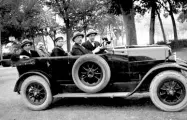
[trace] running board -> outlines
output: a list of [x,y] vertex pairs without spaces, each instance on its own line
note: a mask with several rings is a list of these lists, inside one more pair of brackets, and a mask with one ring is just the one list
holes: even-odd
[[85,98],[91,98],[106,97],[111,97],[109,98],[118,97],[128,97],[129,96],[131,92],[113,92],[111,93],[63,93],[55,95],[54,97],[58,97],[67,98],[65,97],[70,98],[80,98],[78,97],[82,98],[80,97]]

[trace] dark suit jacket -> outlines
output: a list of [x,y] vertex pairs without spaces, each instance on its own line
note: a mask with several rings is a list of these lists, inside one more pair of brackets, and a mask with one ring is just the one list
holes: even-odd
[[71,54],[74,55],[79,55],[90,54],[88,53],[92,54],[92,52],[86,49],[82,46],[76,43],[75,43],[72,48]]
[[36,51],[32,50],[30,50],[31,53],[28,52],[24,50],[22,50],[20,54],[21,55],[25,55],[29,57],[40,57],[38,53]]
[[32,50],[30,51],[31,53],[26,52],[28,51],[23,50],[19,53],[21,54],[16,54],[16,53],[11,56],[11,60],[15,62],[19,60],[20,60],[20,55],[24,55],[30,57],[30,58],[33,57],[40,57],[38,53],[36,51]]
[[52,51],[51,56],[67,56],[68,55],[63,49],[59,47],[55,47]]
[[88,39],[87,41],[82,44],[82,46],[86,48],[87,50],[92,51],[97,47],[100,46],[100,43],[96,41],[94,43],[94,47]]

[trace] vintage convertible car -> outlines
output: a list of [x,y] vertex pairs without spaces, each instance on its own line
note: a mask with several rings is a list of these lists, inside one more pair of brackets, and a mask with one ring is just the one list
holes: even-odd
[[82,97],[86,98],[91,97],[128,97],[136,93],[149,92],[152,102],[159,108],[164,111],[179,111],[184,109],[187,104],[187,63],[181,60],[177,60],[175,55],[171,54],[171,49],[167,46],[120,46],[122,47],[108,48],[104,50],[108,51],[101,54],[88,54],[81,56],[72,56],[72,55],[61,57],[36,58],[26,59],[22,59],[13,63],[17,68],[19,74],[19,78],[16,83],[14,91],[20,93],[27,107],[33,110],[42,110],[47,108],[51,104],[54,97]]

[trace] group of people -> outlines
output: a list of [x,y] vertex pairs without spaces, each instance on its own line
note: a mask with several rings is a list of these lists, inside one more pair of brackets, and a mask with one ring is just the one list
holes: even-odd
[[80,33],[79,32],[74,35],[72,39],[74,42],[74,44],[72,48],[71,54],[74,55],[81,55],[90,53],[91,54],[93,53],[94,54],[100,51],[100,43],[96,41],[95,42],[95,38],[97,34],[97,32],[95,31],[89,31],[87,35],[85,36],[89,39],[83,43],[82,42],[83,37],[84,39],[84,34]]
[[[90,30],[86,36],[89,39],[86,42],[82,43],[83,37],[84,39],[84,34],[83,34],[79,32],[77,32],[73,35],[72,40],[74,43],[74,44],[70,53],[72,55],[79,55],[90,54],[88,53],[92,54],[92,53],[94,54],[100,51],[100,43],[96,41],[95,42],[95,38],[97,34],[97,32],[92,30],[91,31]],[[55,47],[52,51],[51,56],[66,56],[69,54],[65,52],[62,47],[63,47],[65,41],[64,41],[63,37],[59,37],[57,38],[56,38],[54,42],[55,42]]]
[[23,40],[21,46],[22,50],[20,54],[20,58],[24,58],[39,57],[56,56],[67,56],[68,54],[75,55],[93,54],[98,53],[100,50],[101,49],[100,44],[99,42],[95,41],[95,38],[98,33],[96,31],[92,30],[91,31],[90,30],[86,36],[89,39],[83,43],[82,42],[83,38],[85,37],[83,33],[77,32],[73,35],[72,40],[74,43],[74,44],[70,53],[65,52],[62,48],[65,42],[64,38],[63,37],[59,37],[54,40],[55,46],[50,55],[45,49],[44,51],[42,43],[38,43],[37,51],[33,50],[32,49],[32,43],[31,41],[27,39]]

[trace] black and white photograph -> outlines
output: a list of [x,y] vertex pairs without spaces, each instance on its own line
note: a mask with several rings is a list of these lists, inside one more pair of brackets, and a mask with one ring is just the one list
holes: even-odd
[[186,120],[187,118],[187,0],[0,0],[0,120]]

